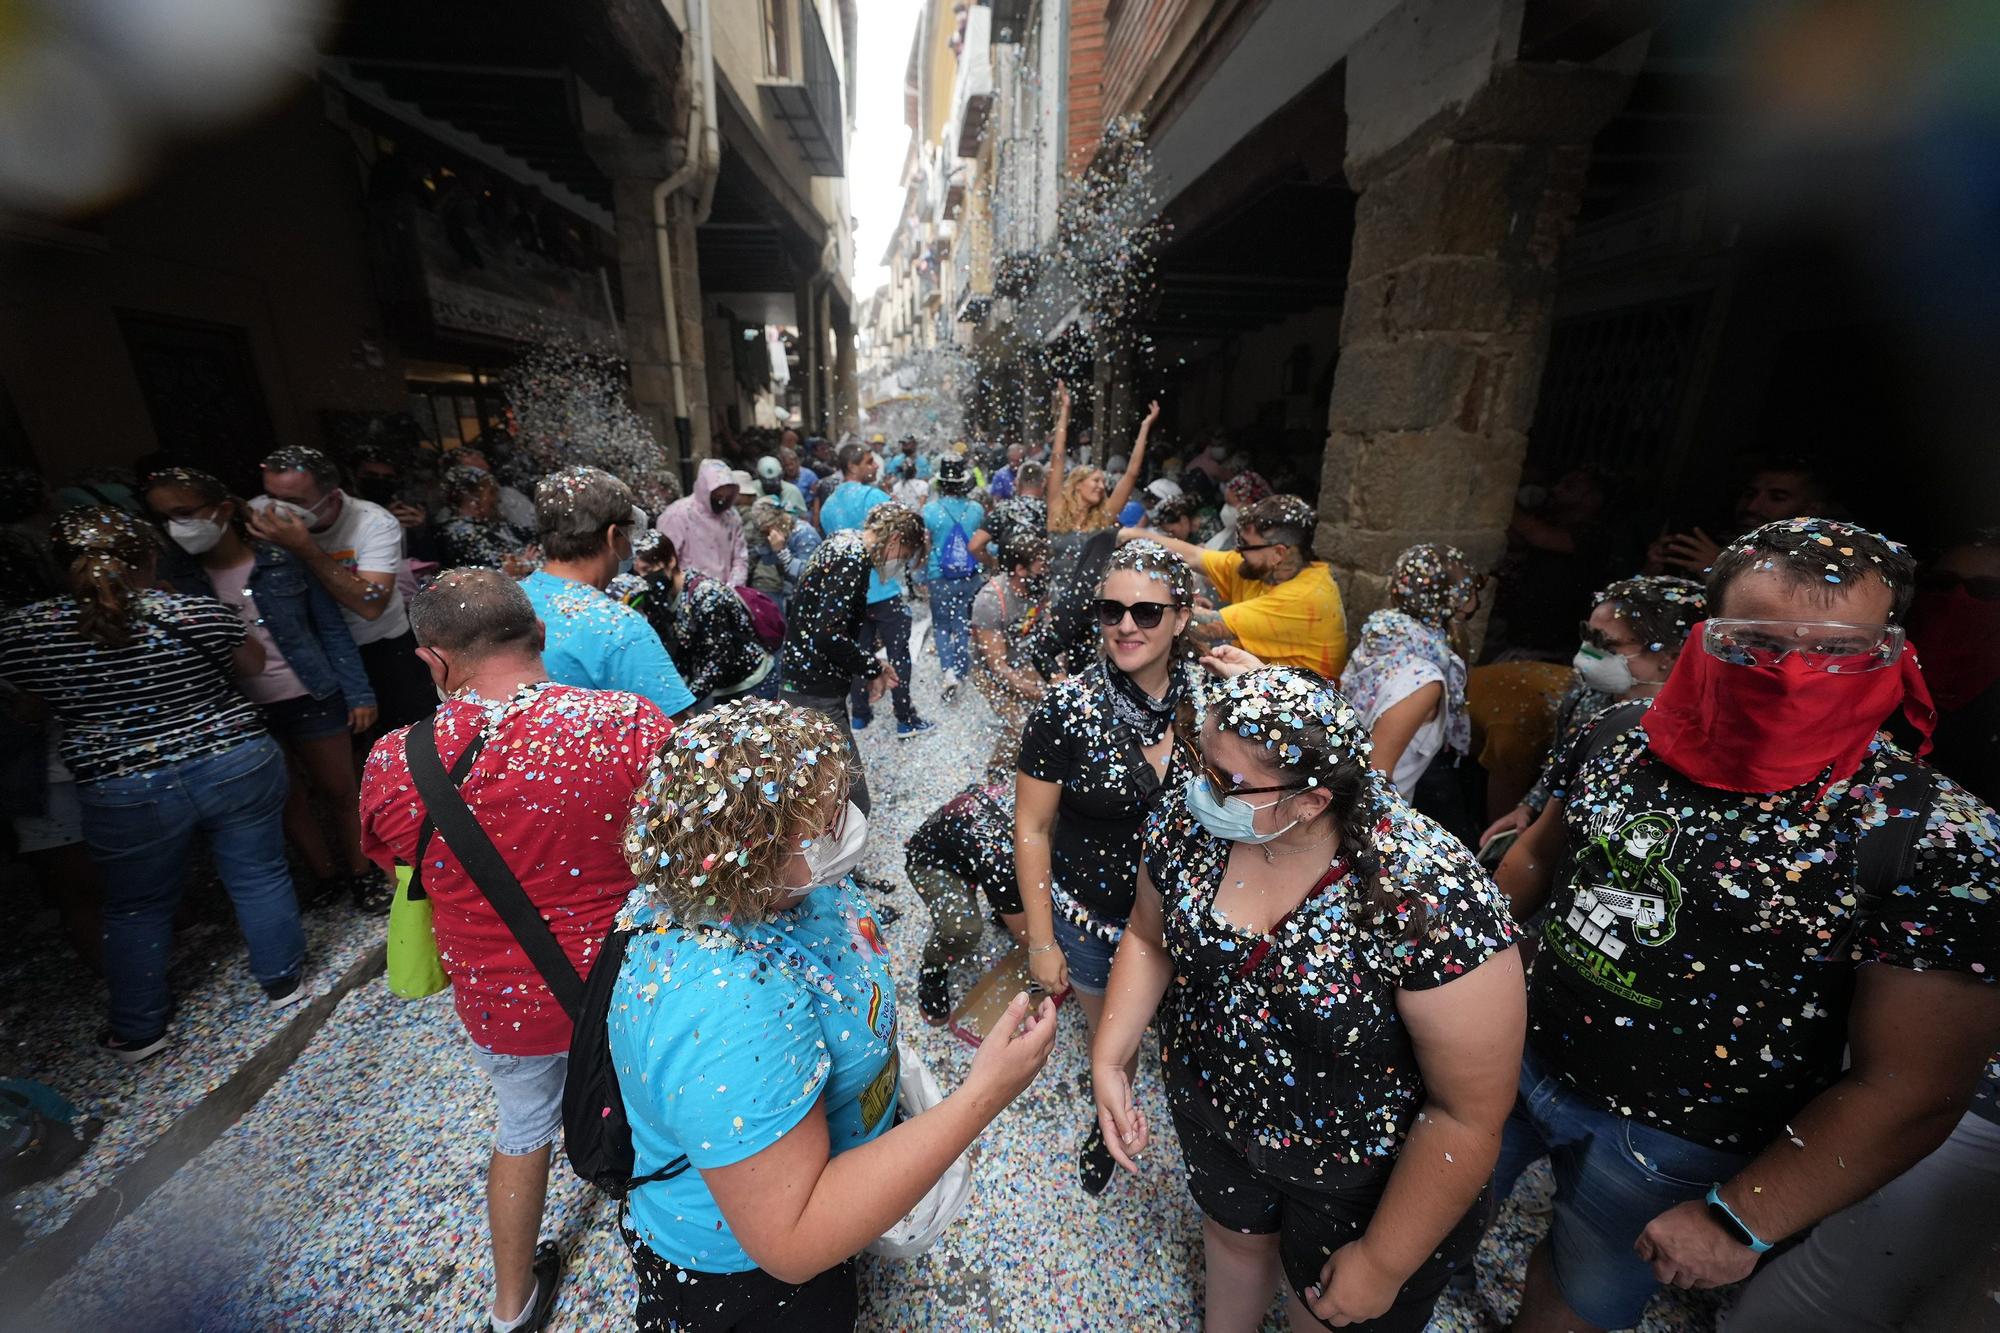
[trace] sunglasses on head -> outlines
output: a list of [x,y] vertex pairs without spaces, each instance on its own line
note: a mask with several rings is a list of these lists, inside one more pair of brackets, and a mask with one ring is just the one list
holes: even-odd
[[1117,627],[1128,614],[1137,628],[1147,630],[1158,627],[1167,612],[1175,608],[1169,604],[1147,601],[1127,604],[1107,597],[1095,600],[1094,609],[1098,623],[1105,628]]
[[1923,589],[1940,592],[1949,592],[1962,587],[1974,599],[1984,601],[2000,601],[2000,577],[1990,576],[1965,576],[1949,571],[1935,571],[1922,577],[1919,582]]

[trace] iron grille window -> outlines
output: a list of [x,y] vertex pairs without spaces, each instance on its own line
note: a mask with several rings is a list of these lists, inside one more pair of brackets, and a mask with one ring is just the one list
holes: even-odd
[[1620,308],[1561,320],[1554,329],[1531,437],[1533,459],[1552,475],[1573,467],[1590,466],[1637,476],[1666,463],[1686,394],[1709,299],[1704,293],[1645,305]]

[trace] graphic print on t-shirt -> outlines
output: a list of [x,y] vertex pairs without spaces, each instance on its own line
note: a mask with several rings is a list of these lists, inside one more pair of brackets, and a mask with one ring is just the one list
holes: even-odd
[[1674,937],[1683,900],[1682,882],[1669,866],[1680,832],[1676,820],[1667,813],[1652,810],[1629,818],[1614,806],[1596,823],[1576,859],[1573,900],[1566,914],[1550,922],[1547,936],[1559,955],[1595,985],[1651,1008],[1660,1008],[1660,1001],[1634,989],[1638,969],[1622,966],[1626,951],[1633,943],[1656,948]]

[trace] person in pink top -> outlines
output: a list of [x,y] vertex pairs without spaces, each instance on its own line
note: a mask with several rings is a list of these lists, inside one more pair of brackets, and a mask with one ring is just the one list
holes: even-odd
[[727,463],[711,458],[700,465],[692,494],[668,506],[657,522],[657,530],[671,541],[684,567],[693,569],[733,587],[747,583],[749,558],[741,520],[734,506],[740,487]]

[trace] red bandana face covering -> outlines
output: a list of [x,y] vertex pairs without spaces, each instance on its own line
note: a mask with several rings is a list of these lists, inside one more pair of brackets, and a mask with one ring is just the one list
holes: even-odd
[[1826,773],[1823,791],[1857,771],[1878,729],[1899,706],[1924,739],[1919,753],[1928,752],[1937,714],[1912,652],[1906,646],[1896,666],[1859,674],[1831,674],[1807,668],[1800,654],[1790,654],[1775,667],[1740,666],[1717,659],[1702,648],[1704,625],[1697,625],[1643,721],[1650,749],[1675,770],[1703,786],[1726,791],[1766,793],[1788,790]]

